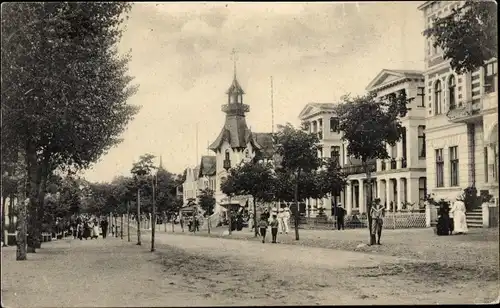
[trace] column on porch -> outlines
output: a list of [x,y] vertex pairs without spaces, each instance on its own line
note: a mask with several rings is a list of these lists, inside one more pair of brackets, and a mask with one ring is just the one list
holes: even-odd
[[419,178],[408,178],[406,183],[407,185],[407,193],[408,191],[407,199],[409,203],[414,203],[416,207],[419,207]]
[[397,178],[396,181],[396,193],[397,205],[397,209],[399,212],[402,208],[402,204],[404,201],[404,195],[403,197],[404,190],[404,186],[403,179],[401,178]]
[[392,157],[390,157],[392,153],[392,147],[388,144],[386,144],[386,148],[388,155],[389,153],[389,158],[385,160],[386,162],[386,170],[390,170],[391,168],[391,161]]
[[[393,179],[387,179],[386,186],[386,197],[387,205],[386,209],[391,211],[391,202],[394,202],[394,198],[393,194],[394,190],[394,183]],[[392,210],[393,211],[394,211],[394,207]]]
[[345,204],[344,204],[346,211],[348,215],[352,214],[352,181],[348,181],[347,183],[346,190]]
[[488,179],[487,183],[494,183],[495,181],[495,151],[494,147],[497,145],[493,143],[489,143],[487,147],[487,159],[488,157],[487,165]]
[[359,185],[359,212],[362,213],[366,212],[365,199],[366,201],[365,186],[365,182],[363,179],[359,179],[358,181]]
[[397,152],[396,163],[396,167],[397,169],[401,169],[402,168],[403,150],[403,143],[404,142],[400,141],[396,143]]
[[380,179],[378,179],[377,182],[377,196],[380,200],[381,204],[384,204],[386,201],[386,180]]

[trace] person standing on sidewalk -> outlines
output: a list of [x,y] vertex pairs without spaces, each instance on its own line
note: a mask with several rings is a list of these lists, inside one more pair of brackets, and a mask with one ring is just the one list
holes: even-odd
[[272,239],[272,243],[276,243],[277,238],[278,228],[280,224],[280,223],[276,215],[273,215],[273,216],[270,223]]
[[371,232],[370,245],[374,245],[375,243],[380,246],[380,242],[383,225],[384,210],[385,210],[384,206],[380,204],[380,199],[376,199],[373,204],[371,208],[372,226]]
[[337,206],[336,219],[337,217],[337,226],[338,230],[344,230],[344,219],[346,212],[345,210],[340,203]]
[[262,237],[262,243],[265,243],[266,232],[268,225],[267,215],[263,214],[262,214],[260,218],[259,224],[258,225],[260,230],[260,234]]
[[283,217],[284,230],[285,234],[288,234],[289,229],[290,215],[290,210],[287,206],[284,210]]
[[102,236],[104,240],[107,236],[108,228],[108,223],[107,219],[102,219],[101,222],[101,224]]

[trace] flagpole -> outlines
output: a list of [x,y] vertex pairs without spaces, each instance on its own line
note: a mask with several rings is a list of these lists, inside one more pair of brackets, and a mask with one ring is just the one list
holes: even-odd
[[271,92],[271,106],[272,128],[271,132],[274,134],[274,112],[273,95],[273,76],[270,76]]

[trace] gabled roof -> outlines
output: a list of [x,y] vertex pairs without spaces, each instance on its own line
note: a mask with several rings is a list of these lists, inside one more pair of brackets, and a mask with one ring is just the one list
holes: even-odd
[[199,177],[206,176],[212,176],[216,174],[216,156],[202,156],[199,171]]
[[260,151],[264,158],[270,159],[273,155],[275,152],[273,141],[272,133],[253,133],[253,140],[257,143],[253,145],[256,146],[257,151]]
[[245,94],[241,86],[237,80],[236,76],[234,76],[233,81],[231,85],[226,92],[226,94],[231,94],[235,93],[240,94]]
[[380,86],[394,82],[401,81],[407,78],[424,78],[422,71],[412,70],[395,70],[383,69],[368,85],[366,88],[367,91],[371,91],[376,88]]
[[232,149],[233,148],[245,148],[248,142],[251,132],[247,126],[246,121],[244,116],[232,115],[226,115],[225,124],[216,140],[208,147],[215,152],[221,145],[224,140],[228,141]]
[[301,119],[305,118],[310,115],[314,114],[321,111],[329,111],[333,112],[335,107],[335,104],[331,103],[308,103],[299,114],[299,119]]

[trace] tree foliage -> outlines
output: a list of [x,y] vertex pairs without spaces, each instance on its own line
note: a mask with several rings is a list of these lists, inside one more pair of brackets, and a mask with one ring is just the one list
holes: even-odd
[[450,59],[450,66],[458,73],[473,72],[484,64],[484,62],[498,56],[497,4],[493,1],[472,1],[468,0],[459,9],[453,9],[450,15],[444,17],[438,18],[434,21],[432,26],[424,31],[424,35],[428,38],[434,39],[433,46],[435,47],[439,46],[443,51],[444,59]]
[[339,163],[338,158],[325,158],[324,168],[319,171],[318,177],[319,189],[322,193],[330,194],[337,197],[346,185],[346,176],[343,174],[342,169]]
[[200,190],[200,193],[198,199],[198,203],[201,208],[204,212],[204,216],[207,217],[211,216],[214,212],[216,201],[214,197],[214,192],[209,188],[205,188],[207,189]]
[[[368,163],[373,160],[378,159],[386,159],[390,157],[385,145],[395,146],[397,142],[401,140],[404,131],[400,118],[406,116],[408,110],[407,105],[412,99],[408,99],[404,90],[397,93],[392,93],[383,97],[377,98],[375,94],[370,94],[355,97],[345,96],[342,98],[343,102],[336,106],[336,111],[339,121],[339,130],[343,132],[342,139],[348,142],[347,149],[350,156],[355,158],[360,159],[365,171],[367,180],[370,183],[372,179]],[[371,201],[367,200],[368,223],[371,231]],[[371,195],[371,185],[367,185],[367,195]],[[370,243],[374,243],[374,237],[370,233]]]
[[393,93],[384,98],[377,99],[374,94],[370,94],[355,97],[345,96],[342,99],[342,103],[336,106],[336,113],[339,119],[339,130],[343,132],[342,139],[348,142],[347,149],[349,155],[355,158],[360,159],[364,162],[374,159],[386,159],[390,157],[387,151],[386,144],[393,146],[400,140],[404,129],[401,123],[400,117],[404,117],[408,110],[407,105],[412,99],[407,99],[405,91],[397,93]]
[[226,179],[226,180],[221,183],[221,191],[229,196],[240,195],[251,195],[255,200],[263,202],[271,202],[274,198],[274,188],[275,184],[274,181],[275,177],[273,174],[273,166],[269,163],[262,163],[251,161],[250,162],[239,165],[229,170],[229,174]]
[[[102,2],[15,2],[2,6],[1,48],[2,52],[1,92],[2,106],[2,148],[12,152],[22,151],[26,160],[26,168],[28,180],[26,189],[30,198],[28,233],[35,235],[39,233],[38,227],[43,211],[44,194],[46,190],[47,177],[58,168],[82,169],[87,167],[120,141],[119,137],[138,108],[127,103],[128,98],[135,93],[136,88],[130,84],[132,79],[127,72],[129,55],[122,56],[118,54],[117,46],[123,30],[122,23],[131,7],[131,3]],[[34,236],[34,241],[38,241],[38,237]]]

